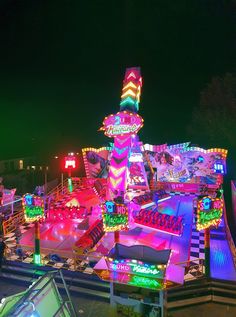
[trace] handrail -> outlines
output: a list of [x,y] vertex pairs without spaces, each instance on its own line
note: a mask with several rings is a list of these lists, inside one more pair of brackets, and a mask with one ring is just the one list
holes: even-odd
[[12,232],[16,230],[16,227],[25,223],[25,221],[23,209],[22,209],[8,219],[3,221],[3,231],[4,237],[7,234]]
[[[69,193],[68,184],[68,178],[65,180],[50,191],[47,194],[45,198],[46,203],[45,206],[46,206],[45,209],[49,209],[50,201],[52,199],[59,199],[61,195],[64,195]],[[82,178],[72,177],[73,189],[73,191],[82,185],[83,183],[84,178]]]

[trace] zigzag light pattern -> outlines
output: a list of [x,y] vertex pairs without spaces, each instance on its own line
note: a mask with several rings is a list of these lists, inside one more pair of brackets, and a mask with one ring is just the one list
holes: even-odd
[[125,77],[123,82],[123,86],[121,99],[120,104],[120,111],[127,110],[137,113],[139,109],[140,95],[141,94],[142,78],[140,73],[140,69],[139,67],[136,67],[132,68],[127,68],[126,70]]
[[115,177],[119,177],[126,169],[125,166],[124,166],[120,168],[116,168],[112,166],[109,168],[111,169],[109,170],[113,173]]
[[[115,195],[119,196],[119,195],[121,191],[125,192],[126,188],[127,177],[126,177],[128,165],[128,155],[127,151],[129,151],[131,142],[131,137],[124,137],[119,136],[118,138],[115,138],[114,147],[112,153],[112,157],[110,162],[110,166],[108,180],[108,192],[111,199],[114,198],[114,191],[118,192]],[[126,148],[126,150],[121,153],[122,152],[118,151],[123,149]]]
[[113,187],[113,188],[117,188],[117,186],[121,183],[122,179],[122,177],[121,177],[117,179],[116,179],[112,177],[110,177],[110,181]]

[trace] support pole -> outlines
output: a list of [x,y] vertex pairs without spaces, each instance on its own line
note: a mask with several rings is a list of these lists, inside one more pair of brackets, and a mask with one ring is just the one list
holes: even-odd
[[114,231],[114,241],[115,243],[119,243],[120,241],[120,232],[118,231]]
[[73,191],[73,187],[71,175],[71,169],[69,169],[68,172],[68,191],[71,192]]
[[205,228],[204,236],[205,252],[205,274],[207,278],[210,278],[211,274],[210,273],[210,230],[208,227],[206,230]]
[[35,242],[34,259],[34,264],[39,265],[41,265],[41,261],[40,246],[40,230],[39,223],[37,220],[35,223]]

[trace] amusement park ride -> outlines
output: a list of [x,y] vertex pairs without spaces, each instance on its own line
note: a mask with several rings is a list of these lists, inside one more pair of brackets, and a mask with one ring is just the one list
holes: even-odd
[[[198,147],[192,147],[189,142],[173,145],[162,144],[158,145],[143,144],[139,139],[138,132],[143,126],[144,119],[138,114],[142,83],[140,67],[126,68],[123,86],[119,112],[106,116],[100,129],[106,136],[115,140],[109,146],[98,149],[92,148],[86,148],[82,149],[86,176],[81,182],[82,186],[72,187],[73,179],[71,172],[76,163],[72,154],[65,159],[65,167],[69,174],[67,195],[49,194],[46,198],[48,208],[46,222],[50,222],[56,226],[60,222],[60,230],[64,231],[67,225],[71,236],[72,232],[69,222],[77,221],[77,227],[80,231],[74,235],[76,239],[71,246],[76,254],[91,254],[97,247],[102,240],[107,241],[106,247],[101,250],[101,258],[94,267],[94,271],[102,279],[111,282],[112,288],[111,298],[120,308],[124,303],[116,293],[124,293],[124,289],[118,289],[118,285],[160,291],[177,285],[181,285],[184,281],[184,268],[174,264],[177,258],[181,263],[182,255],[187,254],[183,261],[188,261],[192,228],[192,224],[196,223],[196,230],[205,232],[205,260],[206,274],[210,277],[210,229],[219,227],[223,216],[224,204],[223,196],[218,194],[223,182],[223,177],[226,172],[226,162],[227,150],[216,148],[206,150]],[[37,202],[37,208],[32,204],[26,204],[30,197],[28,193],[25,206],[27,220],[33,216],[42,217],[38,197],[33,197],[33,201]],[[189,198],[175,198],[175,194],[180,192]],[[35,245],[39,252],[39,242],[35,241]],[[48,244],[49,238],[44,233],[45,239]],[[193,204],[194,200],[191,196],[196,198],[196,205]],[[36,229],[36,235],[39,239],[39,233]],[[224,219],[223,224],[227,226]]]

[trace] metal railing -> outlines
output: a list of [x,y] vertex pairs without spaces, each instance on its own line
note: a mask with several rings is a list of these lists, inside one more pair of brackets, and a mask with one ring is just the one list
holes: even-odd
[[[41,255],[42,260],[40,264],[47,266],[51,266],[55,268],[56,263],[64,264],[68,265],[62,268],[80,272],[84,272],[85,267],[90,267],[89,264],[91,262],[97,262],[101,259],[103,255],[96,255],[91,252],[85,254],[81,254],[76,252],[72,249],[69,251],[40,247]],[[24,261],[26,257],[32,256],[34,249],[33,245],[18,244],[13,248],[8,248],[5,255],[7,260],[11,260],[14,259],[14,261]],[[59,260],[53,260],[53,256],[57,256]],[[62,266],[58,265],[58,269]],[[32,261],[33,263],[33,256]]]
[[23,209],[21,210],[12,216],[8,219],[3,221],[3,231],[4,237],[7,234],[12,232],[16,230],[16,228],[25,223],[25,219]]

